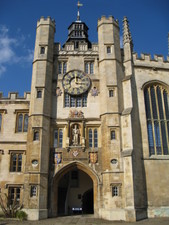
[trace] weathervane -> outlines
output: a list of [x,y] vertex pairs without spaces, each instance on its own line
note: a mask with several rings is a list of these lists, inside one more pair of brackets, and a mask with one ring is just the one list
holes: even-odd
[[77,17],[77,21],[80,21],[80,15],[79,8],[84,5],[80,3],[80,2],[79,0],[77,4],[78,8]]

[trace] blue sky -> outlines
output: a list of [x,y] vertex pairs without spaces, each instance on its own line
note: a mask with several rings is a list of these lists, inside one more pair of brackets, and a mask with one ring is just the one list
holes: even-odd
[[[42,16],[49,16],[56,20],[56,28],[55,41],[62,44],[66,41],[68,32],[67,29],[71,22],[76,21],[77,7],[77,0],[0,0],[0,92],[3,92],[4,96],[7,96],[9,91],[18,91],[20,96],[23,96],[24,91],[30,91],[31,85],[32,64],[37,20]],[[127,16],[130,24],[130,28],[134,44],[134,51],[138,53],[149,53],[153,56],[155,54],[161,54],[165,56],[165,60],[168,53],[169,12],[169,0],[80,0],[83,5],[80,10],[81,20],[86,23],[89,28],[89,38],[91,42],[97,42],[97,20],[103,15],[107,16],[112,15],[119,20],[120,28],[120,34],[122,37],[122,21],[124,16]]]

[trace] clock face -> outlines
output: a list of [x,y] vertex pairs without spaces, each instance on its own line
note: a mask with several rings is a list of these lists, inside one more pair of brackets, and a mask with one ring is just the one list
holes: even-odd
[[87,91],[90,86],[90,78],[83,72],[79,70],[72,70],[74,71],[70,71],[64,75],[62,83],[65,91],[66,92],[72,95],[79,95]]

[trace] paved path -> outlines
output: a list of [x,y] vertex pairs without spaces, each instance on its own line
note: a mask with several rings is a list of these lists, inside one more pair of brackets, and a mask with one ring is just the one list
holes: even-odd
[[169,225],[169,218],[162,218],[148,219],[140,221],[134,222],[128,222],[118,221],[116,222],[108,221],[100,219],[96,219],[91,217],[83,216],[71,216],[69,217],[65,217],[53,218],[37,221],[22,221],[24,222],[13,220],[7,220],[9,219],[4,220],[0,219],[0,225],[43,225]]

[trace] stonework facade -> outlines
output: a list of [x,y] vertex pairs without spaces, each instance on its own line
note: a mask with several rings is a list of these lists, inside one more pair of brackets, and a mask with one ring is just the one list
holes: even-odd
[[123,48],[120,48],[119,23],[112,17],[107,18],[103,16],[98,22],[98,43],[91,43],[88,38],[88,27],[79,18],[68,27],[69,32],[67,42],[61,47],[59,43],[54,43],[55,23],[51,18],[41,18],[37,24],[35,47],[32,74],[31,93],[25,93],[23,98],[18,97],[18,93],[9,93],[9,97],[4,97],[0,92],[0,187],[1,193],[5,193],[9,196],[9,200],[12,204],[16,201],[22,204],[30,220],[35,220],[63,215],[67,215],[91,213],[96,217],[112,220],[120,220],[133,221],[149,217],[169,217],[169,197],[168,193],[169,181],[168,173],[169,165],[169,58],[166,62],[162,56],[156,55],[153,60],[150,55],[142,54],[140,59],[133,51],[133,44],[127,18],[123,22]]

